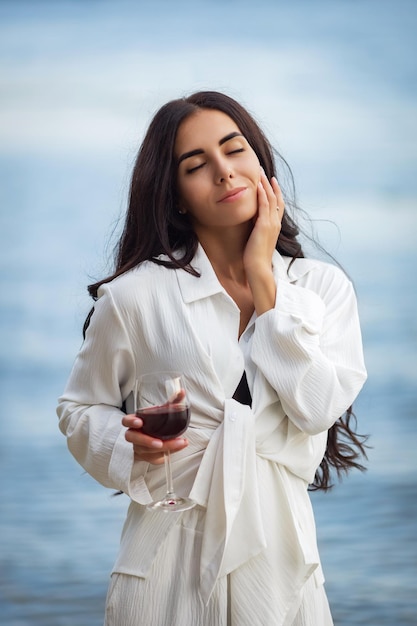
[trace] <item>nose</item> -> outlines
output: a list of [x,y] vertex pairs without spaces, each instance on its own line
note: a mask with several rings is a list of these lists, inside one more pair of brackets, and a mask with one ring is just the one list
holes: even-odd
[[220,184],[224,183],[227,179],[233,178],[233,171],[230,162],[220,157],[216,165],[215,175],[216,183]]

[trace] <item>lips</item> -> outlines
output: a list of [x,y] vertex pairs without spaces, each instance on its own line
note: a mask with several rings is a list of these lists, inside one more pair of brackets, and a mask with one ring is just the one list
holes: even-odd
[[219,199],[218,202],[232,202],[238,199],[243,195],[247,188],[245,187],[238,187],[240,188],[235,188],[231,190],[230,190]]

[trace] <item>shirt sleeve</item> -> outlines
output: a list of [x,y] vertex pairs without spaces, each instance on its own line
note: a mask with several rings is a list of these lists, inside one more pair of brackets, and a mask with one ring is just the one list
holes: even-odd
[[125,440],[125,428],[121,423],[123,415],[121,408],[125,399],[133,388],[135,375],[135,362],[131,345],[124,322],[113,300],[110,290],[105,286],[101,288],[101,295],[96,304],[84,342],[75,362],[63,395],[59,399],[57,411],[61,431],[66,435],[69,449],[73,455],[85,470],[104,486],[129,492],[131,474],[133,466],[133,446]]
[[351,283],[342,271],[331,265],[319,264],[305,281],[304,285],[278,280],[275,308],[257,318],[251,356],[254,362],[277,393],[287,416],[300,430],[312,435],[328,430],[353,402],[366,380],[366,372],[364,364],[361,335],[355,294]]

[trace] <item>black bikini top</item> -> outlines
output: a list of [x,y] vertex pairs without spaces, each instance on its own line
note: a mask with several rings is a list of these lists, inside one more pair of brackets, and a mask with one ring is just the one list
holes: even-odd
[[246,372],[244,371],[241,379],[233,395],[233,399],[234,399],[240,403],[251,406],[252,404],[252,399],[250,391],[248,385],[247,381]]

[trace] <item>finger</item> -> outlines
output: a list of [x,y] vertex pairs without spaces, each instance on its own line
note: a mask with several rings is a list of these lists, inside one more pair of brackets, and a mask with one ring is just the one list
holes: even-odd
[[125,433],[125,438],[128,442],[141,447],[145,449],[156,449],[161,450],[163,446],[162,440],[152,437],[143,433],[140,429],[134,428],[128,428]]
[[128,428],[142,428],[143,424],[143,420],[134,414],[127,414],[129,415],[125,415],[122,419],[122,425]]
[[134,445],[133,448],[134,452],[135,460],[140,462],[142,461],[156,465],[160,465],[164,463],[164,454],[158,451],[150,451],[139,446]]
[[272,179],[269,181],[264,171],[261,169],[261,179],[260,181],[267,197],[268,207],[271,211],[276,210],[278,202],[278,198],[272,185]]
[[168,451],[172,453],[178,452],[188,446],[188,440],[181,438],[176,438],[176,439],[163,442],[163,447],[158,450],[149,448],[142,445],[133,445],[135,455],[137,459],[158,465],[164,462],[164,453]]
[[266,179],[267,187],[265,187],[260,181],[258,192],[258,217],[264,216],[270,223],[280,225],[281,225],[284,208],[283,198],[277,182],[275,178],[271,179],[271,185]]
[[270,211],[270,203],[264,186],[261,180],[258,184],[258,215],[268,215]]
[[162,450],[165,451],[176,452],[188,446],[188,441],[186,438],[182,437],[177,437],[177,438],[164,441]]
[[140,429],[135,429],[131,428],[126,430],[125,439],[130,443],[147,450],[168,451],[174,452],[187,446],[189,441],[183,437],[178,437],[173,439],[165,440],[164,441],[158,438],[152,437],[146,434]]
[[174,394],[174,395],[170,400],[168,404],[181,404],[185,398],[186,397],[186,393],[184,389],[180,389],[179,391]]
[[285,204],[282,192],[277,180],[274,176],[271,180],[271,185],[275,195],[276,201],[277,203],[276,208],[278,211],[281,221],[285,210]]

